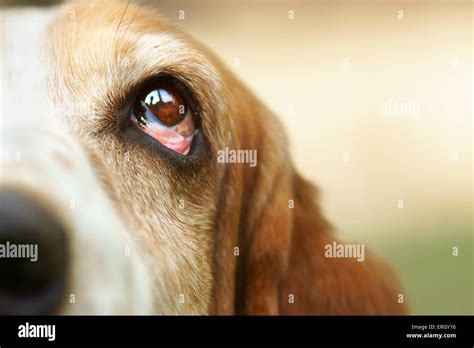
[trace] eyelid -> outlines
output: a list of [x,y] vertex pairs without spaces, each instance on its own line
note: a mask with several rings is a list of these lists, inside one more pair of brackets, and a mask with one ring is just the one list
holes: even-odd
[[[155,123],[150,127],[141,127],[136,119],[136,117],[133,113],[131,117],[135,118],[134,123],[138,129],[140,127],[143,132],[160,143],[162,145],[180,154],[185,155],[189,153],[195,135],[198,129],[195,129],[189,136],[184,136],[170,128],[164,125],[159,123]],[[184,120],[180,122],[186,122]]]

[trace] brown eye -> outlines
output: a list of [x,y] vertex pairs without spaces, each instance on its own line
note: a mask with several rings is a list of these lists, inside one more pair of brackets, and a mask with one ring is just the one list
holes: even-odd
[[135,102],[132,114],[131,119],[133,125],[165,146],[178,153],[185,155],[189,153],[195,131],[195,126],[190,107],[186,104],[186,99],[180,91],[171,83],[164,81],[158,81],[150,86],[141,93]]
[[167,83],[162,83],[155,87],[158,87],[150,91],[140,100],[145,104],[149,111],[153,113],[161,122],[170,127],[178,123],[183,120],[186,112],[186,105],[179,91],[173,86]]

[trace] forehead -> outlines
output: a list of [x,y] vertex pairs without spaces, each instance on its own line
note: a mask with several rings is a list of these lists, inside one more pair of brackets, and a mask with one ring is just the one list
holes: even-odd
[[[224,99],[215,103],[212,94],[225,91],[220,76],[205,49],[184,33],[159,17],[157,9],[124,1],[81,1],[47,9],[8,9],[3,11],[2,36],[7,39],[2,41],[2,57],[6,62],[1,66],[10,73],[2,74],[8,80],[13,73],[22,76],[11,80],[4,85],[11,109],[17,107],[19,99],[25,101],[25,90],[29,95],[30,105],[52,101],[49,105],[55,112],[68,113],[71,105],[80,113],[87,108],[76,106],[80,104],[91,106],[92,113],[88,113],[84,120],[91,128],[108,115],[114,118],[111,107],[123,100],[128,92],[150,78],[162,74],[168,74],[186,83],[195,94],[203,109],[203,125],[206,126],[208,115],[222,114],[225,107]],[[48,117],[51,113],[35,105],[27,114]],[[50,95],[45,97],[49,89]]]
[[[191,54],[192,49],[185,39],[184,34],[176,30],[165,21],[158,18],[156,11],[122,1],[82,1],[65,7],[48,28],[47,38],[48,55],[53,63],[51,73],[52,77],[66,82],[66,86],[56,86],[57,90],[64,91],[65,87],[76,94],[85,93],[89,96],[93,95],[105,99],[117,99],[123,93],[150,76],[169,70],[186,70],[185,56]],[[193,60],[199,59],[199,52],[193,52]],[[113,92],[115,96],[103,95],[104,92]]]

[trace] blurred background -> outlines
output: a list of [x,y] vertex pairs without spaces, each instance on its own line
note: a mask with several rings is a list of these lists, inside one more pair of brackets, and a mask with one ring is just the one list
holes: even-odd
[[472,84],[472,2],[410,1],[194,1],[156,1],[164,15],[209,47],[278,115],[286,127],[291,141],[291,148],[296,168],[321,189],[321,206],[342,239],[363,242],[397,267],[405,286],[405,294],[415,314],[473,314],[473,273]]

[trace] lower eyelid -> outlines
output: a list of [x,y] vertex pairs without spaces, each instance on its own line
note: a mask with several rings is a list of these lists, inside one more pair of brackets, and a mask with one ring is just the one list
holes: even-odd
[[195,131],[190,135],[186,137],[172,130],[162,126],[148,127],[142,128],[140,125],[136,124],[135,127],[140,128],[143,132],[163,145],[180,154],[187,155],[189,151],[194,137]]
[[[161,144],[174,151],[183,155],[187,155],[189,153],[192,143],[194,135],[196,132],[192,116],[189,112],[178,125],[170,128],[162,123],[152,115],[148,115],[152,121],[142,125],[137,119],[134,113],[132,111],[132,121],[135,127]],[[183,125],[186,127],[186,133],[178,132]]]

